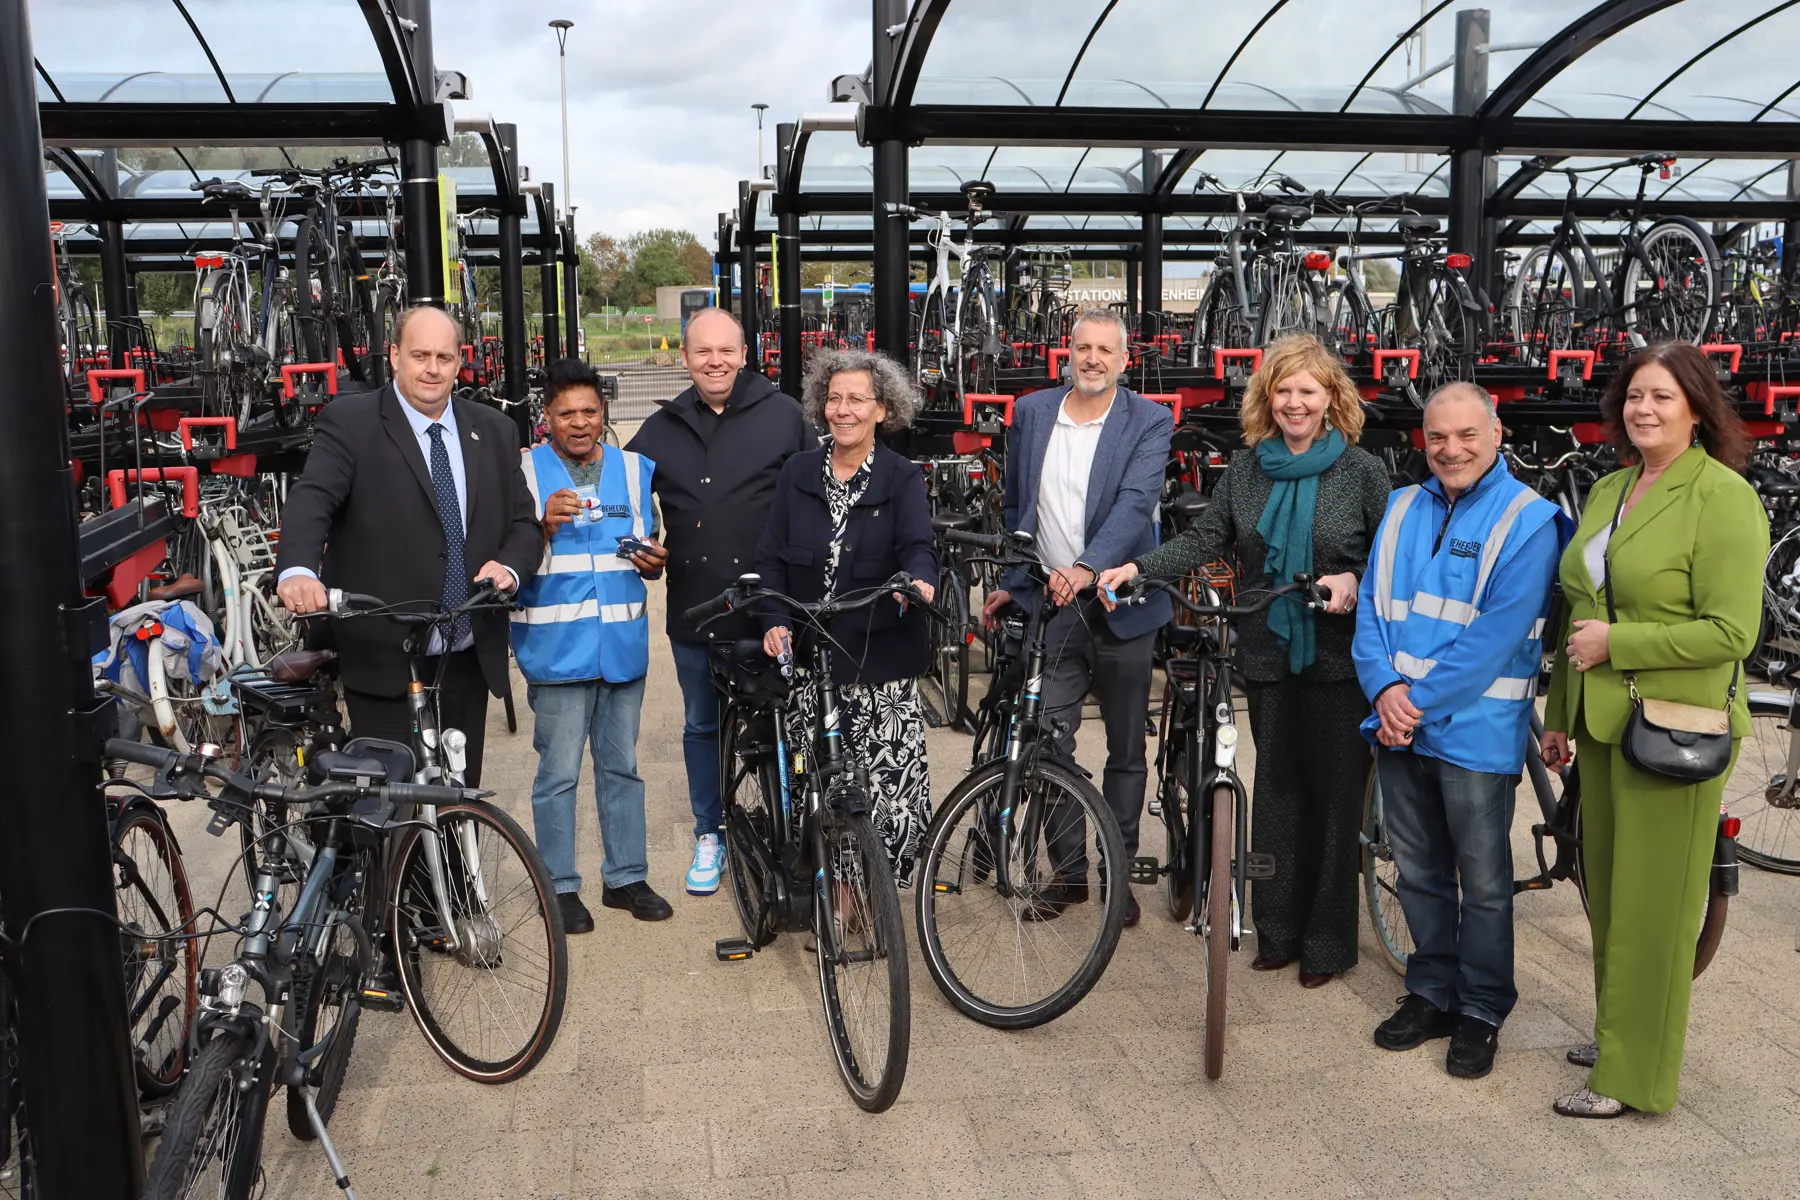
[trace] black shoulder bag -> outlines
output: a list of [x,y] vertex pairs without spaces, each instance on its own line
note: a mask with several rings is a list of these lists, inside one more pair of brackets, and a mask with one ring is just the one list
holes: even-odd
[[[1621,742],[1622,755],[1631,766],[1650,774],[1687,783],[1705,782],[1723,775],[1729,764],[1731,749],[1730,724],[1741,664],[1734,671],[1723,711],[1664,700],[1645,700],[1638,693],[1634,672],[1623,672],[1632,705]],[[1625,501],[1634,483],[1623,489],[1613,518],[1606,554],[1604,587],[1610,624],[1617,625],[1610,560],[1611,540],[1616,535]]]

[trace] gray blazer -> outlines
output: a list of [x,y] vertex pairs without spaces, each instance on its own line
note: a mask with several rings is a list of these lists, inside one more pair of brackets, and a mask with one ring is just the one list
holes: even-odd
[[[1087,542],[1078,560],[1098,572],[1129,562],[1154,549],[1159,542],[1158,507],[1170,451],[1173,422],[1171,411],[1121,385],[1097,445],[1088,485],[1085,526]],[[1017,400],[1009,433],[1005,473],[1004,514],[1008,530],[1036,534],[1038,490],[1050,436],[1068,386],[1034,392]],[[1122,606],[1106,616],[1108,626],[1116,637],[1133,638],[1150,632],[1171,620],[1173,609],[1168,597],[1159,592],[1144,606]],[[1013,572],[1003,582],[1028,609],[1036,603],[1023,572]]]

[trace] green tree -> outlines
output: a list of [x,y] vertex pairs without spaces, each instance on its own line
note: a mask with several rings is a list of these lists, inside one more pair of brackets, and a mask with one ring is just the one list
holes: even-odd
[[623,244],[623,252],[629,258],[631,286],[627,305],[641,305],[653,303],[657,287],[680,285],[706,284],[711,282],[711,257],[689,230],[654,229],[631,235]]
[[191,309],[194,296],[195,276],[191,274],[157,273],[144,272],[137,275],[136,283],[139,310],[166,318],[173,312]]
[[590,235],[583,247],[580,268],[580,285],[585,305],[591,308],[628,306],[633,288],[632,265],[627,248],[616,239],[602,232],[596,232]]

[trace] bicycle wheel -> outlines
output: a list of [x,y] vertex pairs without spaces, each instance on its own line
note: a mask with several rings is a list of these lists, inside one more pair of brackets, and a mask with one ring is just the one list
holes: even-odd
[[113,825],[115,905],[121,926],[128,1017],[140,1092],[149,1096],[166,1096],[181,1081],[187,1044],[197,1004],[197,963],[192,940],[168,939],[167,935],[192,930],[193,903],[182,859],[160,810],[150,802],[129,805]]
[[21,1096],[16,1039],[14,1034],[16,1015],[13,1011],[9,984],[4,971],[0,971],[0,1200],[35,1200],[36,1190],[29,1129]]
[[1062,1015],[1082,999],[1099,979],[1115,949],[1123,923],[1127,884],[1122,842],[1115,816],[1092,784],[1061,764],[1041,759],[1030,776],[1020,782],[1007,861],[1009,887],[1003,892],[986,813],[998,810],[1007,763],[997,759],[975,769],[949,794],[926,832],[917,882],[917,921],[925,963],[936,985],[960,1012],[987,1026],[1012,1029],[1035,1027]]
[[[431,1047],[452,1069],[480,1083],[503,1083],[527,1074],[549,1049],[561,1021],[568,974],[566,937],[549,874],[529,837],[508,814],[484,800],[437,806],[438,833],[429,837],[418,825],[405,830],[398,850],[390,925],[404,993],[420,1029]],[[431,881],[434,842],[440,849],[449,913],[441,912]]]
[[382,286],[377,293],[370,328],[370,357],[372,378],[378,384],[389,382],[392,374],[389,351],[393,343],[393,333],[403,306],[397,291],[390,286]]
[[1231,950],[1233,909],[1235,899],[1232,869],[1235,792],[1231,787],[1222,785],[1212,789],[1210,830],[1205,826],[1196,826],[1196,851],[1203,832],[1209,836],[1209,870],[1202,900],[1205,906],[1204,957],[1206,983],[1206,1022],[1204,1044],[1204,1063],[1207,1079],[1216,1081],[1222,1074],[1227,1006],[1228,966]]
[[1385,815],[1378,771],[1372,766],[1366,783],[1363,809],[1361,847],[1364,898],[1371,923],[1386,962],[1403,977],[1414,944],[1397,893],[1399,872],[1391,849],[1386,840]]
[[1717,316],[1721,257],[1710,235],[1697,223],[1685,217],[1668,217],[1653,224],[1641,239],[1642,256],[1628,255],[1621,281],[1625,328],[1647,341],[1683,340],[1698,344],[1705,340]]
[[954,569],[947,567],[939,574],[935,603],[952,618],[946,622],[933,622],[933,671],[924,679],[928,711],[935,709],[943,724],[960,732],[969,730],[968,692],[970,670],[969,649],[968,589]]
[[1539,245],[1526,252],[1507,292],[1505,307],[1506,334],[1517,345],[1520,362],[1526,365],[1546,365],[1549,350],[1572,346],[1578,315],[1584,307],[1584,281],[1567,248]]
[[261,1056],[254,1056],[254,1043],[235,1030],[220,1026],[204,1044],[176,1094],[164,1128],[158,1152],[149,1170],[145,1186],[145,1200],[245,1200],[260,1177],[261,1141],[275,1059],[272,1042]]
[[885,848],[868,816],[844,814],[828,806],[821,815],[825,855],[814,905],[820,996],[835,1059],[853,1100],[865,1111],[884,1112],[898,1097],[906,1071],[910,1037],[910,996],[905,931],[895,883]]
[[1165,829],[1165,872],[1162,877],[1165,902],[1171,920],[1184,921],[1192,910],[1194,891],[1194,868],[1186,852],[1189,823],[1195,815],[1191,797],[1197,785],[1189,750],[1190,742],[1186,734],[1177,734],[1179,739],[1170,753],[1161,791],[1162,819]]
[[767,849],[773,836],[772,801],[779,796],[779,778],[773,758],[773,739],[757,732],[756,717],[767,725],[771,718],[733,707],[721,744],[730,750],[722,766],[727,777],[724,782],[726,873],[745,937],[758,949],[771,943],[777,934],[773,905],[774,887],[745,838],[754,838]]
[[1800,874],[1800,795],[1783,795],[1788,781],[1788,762],[1795,735],[1788,727],[1789,705],[1753,698],[1751,702],[1752,731],[1742,739],[1734,769],[1726,781],[1723,800],[1726,811],[1741,821],[1738,839],[1738,858],[1760,868],[1787,875]]
[[302,346],[310,363],[335,363],[337,329],[330,315],[333,305],[332,286],[329,272],[330,252],[325,232],[313,216],[301,218],[296,231],[294,258],[294,305]]
[[302,1141],[315,1139],[302,1088],[315,1088],[314,1101],[322,1122],[330,1123],[354,1046],[359,1021],[361,988],[373,965],[373,952],[367,935],[355,914],[346,914],[331,926],[321,962],[309,957],[297,965],[293,994],[298,1011],[297,1044],[308,1053],[324,1044],[325,1048],[305,1070],[302,1087],[289,1086],[287,1090],[287,1120],[291,1134]]

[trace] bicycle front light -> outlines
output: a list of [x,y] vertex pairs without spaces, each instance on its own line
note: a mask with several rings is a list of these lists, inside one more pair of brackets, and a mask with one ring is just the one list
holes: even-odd
[[1234,724],[1222,724],[1217,727],[1215,735],[1215,765],[1221,769],[1229,769],[1233,765],[1240,732]]
[[461,730],[453,728],[442,729],[439,739],[447,771],[459,775],[466,770],[468,737]]

